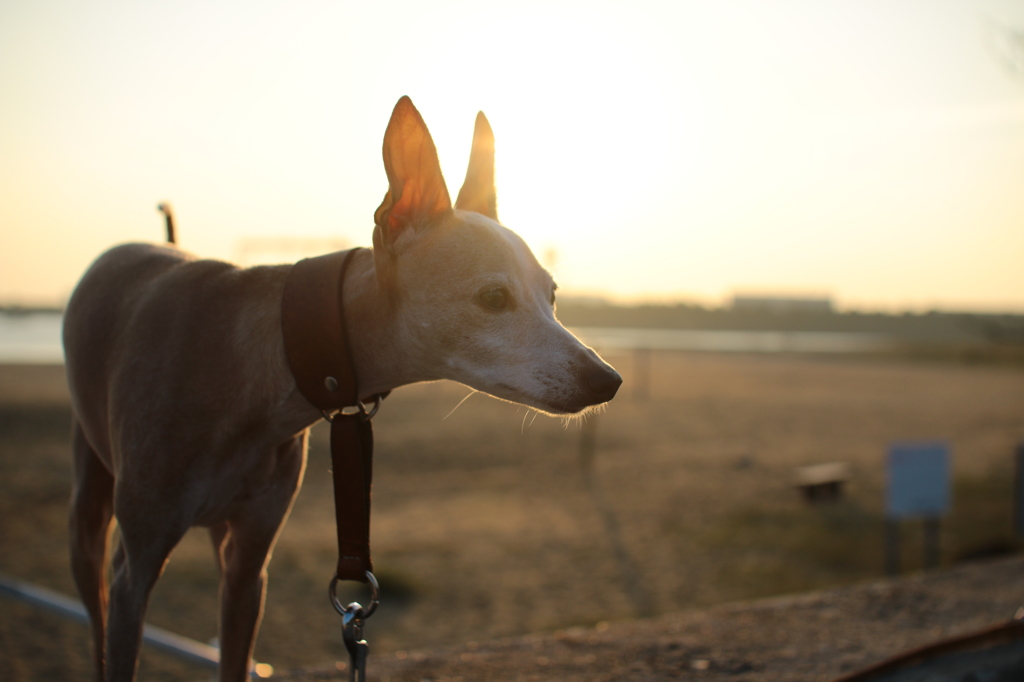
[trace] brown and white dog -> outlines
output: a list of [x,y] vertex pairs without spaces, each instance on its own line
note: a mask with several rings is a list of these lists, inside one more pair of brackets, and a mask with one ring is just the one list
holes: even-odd
[[[191,526],[209,527],[221,573],[220,680],[243,680],[247,674],[262,612],[268,559],[303,478],[308,428],[323,417],[299,392],[286,359],[281,330],[281,292],[292,265],[240,268],[224,262],[198,259],[171,246],[127,244],[104,253],[86,272],[67,306],[64,328],[67,373],[74,409],[73,444],[75,483],[70,516],[71,559],[76,583],[91,617],[98,679],[130,680],[134,677],[148,597],[171,551]],[[429,132],[409,98],[399,100],[385,133],[383,155],[390,190],[375,214],[374,249],[356,252],[345,277],[343,307],[361,397],[366,398],[414,382],[447,379],[555,415],[573,415],[611,399],[622,381],[618,374],[556,321],[554,310],[555,283],[518,236],[498,223],[493,178],[493,135],[482,113],[478,116],[466,181],[453,208]],[[121,529],[108,593],[105,575],[113,518]]]

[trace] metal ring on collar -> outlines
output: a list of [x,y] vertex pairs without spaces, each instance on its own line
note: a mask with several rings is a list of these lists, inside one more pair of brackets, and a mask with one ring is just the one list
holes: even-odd
[[359,406],[364,420],[370,420],[377,413],[381,405],[384,395],[379,393],[374,396],[374,402],[371,409],[367,410],[365,404],[359,401]]
[[345,407],[339,410],[332,412],[325,410],[320,411],[325,420],[332,423],[339,415],[346,416],[358,416],[363,420],[369,420],[378,412],[383,398],[383,394],[376,394],[374,397],[374,402],[371,408],[367,408],[366,404],[359,399],[355,405]]
[[364,420],[369,420],[376,414],[380,407],[383,396],[380,394],[375,394],[373,406],[368,409],[364,401],[358,400],[355,405],[343,408],[338,412],[345,416],[358,416]]
[[336,611],[344,617],[351,616],[357,619],[362,620],[370,617],[376,609],[379,603],[379,585],[374,575],[370,571],[366,571],[365,574],[367,578],[370,589],[370,604],[365,608],[357,602],[353,602],[347,605],[343,605],[337,595],[337,586],[341,579],[336,576],[332,579],[329,588],[329,594],[331,602]]

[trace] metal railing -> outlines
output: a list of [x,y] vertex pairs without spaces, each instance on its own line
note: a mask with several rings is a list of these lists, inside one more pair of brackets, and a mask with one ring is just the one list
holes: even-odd
[[[83,604],[79,601],[49,589],[5,576],[0,574],[0,595],[25,602],[82,623],[89,624],[89,618]],[[219,663],[219,649],[171,632],[159,627],[146,624],[143,633],[144,643],[186,661],[215,671]],[[252,678],[267,678],[273,673],[272,667],[266,664],[254,663]]]

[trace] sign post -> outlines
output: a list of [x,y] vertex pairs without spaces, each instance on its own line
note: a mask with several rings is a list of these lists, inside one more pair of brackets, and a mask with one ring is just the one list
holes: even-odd
[[1015,534],[1019,537],[1024,537],[1024,440],[1017,447],[1015,461],[1015,468],[1014,521]]
[[651,348],[636,347],[633,351],[633,361],[634,371],[633,398],[639,401],[646,401],[650,399],[651,371],[651,360],[652,352]]
[[889,575],[899,574],[900,564],[900,521],[910,518],[923,518],[925,523],[924,544],[924,567],[935,568],[939,562],[940,519],[948,513],[950,505],[950,459],[948,446],[941,442],[927,443],[895,443],[890,446],[887,459],[886,570]]

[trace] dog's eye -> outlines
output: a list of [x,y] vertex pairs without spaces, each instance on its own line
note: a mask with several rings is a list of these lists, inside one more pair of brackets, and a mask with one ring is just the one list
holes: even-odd
[[501,311],[508,307],[509,301],[509,296],[507,290],[502,287],[494,287],[483,292],[479,298],[480,302],[485,308],[495,311]]
[[553,307],[554,306],[556,301],[556,290],[557,289],[553,288],[552,289],[550,297],[550,303]]

